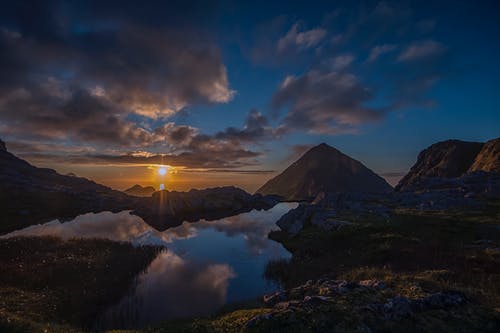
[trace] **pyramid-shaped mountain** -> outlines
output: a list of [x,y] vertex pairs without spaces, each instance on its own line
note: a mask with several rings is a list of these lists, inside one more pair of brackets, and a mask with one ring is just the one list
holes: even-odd
[[324,143],[312,148],[308,151],[299,159],[277,176],[273,178],[263,185],[257,192],[266,195],[278,195],[287,200],[311,200],[317,195],[322,192],[355,192],[382,193],[392,191],[392,187],[381,177],[358,161],[344,154],[338,150]]

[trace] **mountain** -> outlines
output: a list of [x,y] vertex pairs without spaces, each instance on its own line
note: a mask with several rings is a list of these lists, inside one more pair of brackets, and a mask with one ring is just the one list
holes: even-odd
[[249,211],[253,209],[269,209],[278,202],[276,198],[250,194],[238,188],[232,187],[224,187],[184,192],[159,191],[148,197],[131,196],[84,178],[58,174],[55,170],[36,167],[8,152],[3,141],[0,140],[0,234],[35,224],[47,222],[53,219],[68,219],[84,213],[93,212],[131,210],[155,228],[162,230],[180,224],[186,220],[193,222],[202,219],[217,219]]
[[137,184],[127,189],[124,192],[129,195],[143,197],[148,197],[150,196],[156,191],[154,187],[150,186],[143,187],[143,186]]
[[334,148],[324,143],[312,148],[308,151],[299,159],[277,176],[273,178],[263,185],[257,192],[266,195],[277,195],[287,200],[311,200],[317,195],[322,192],[363,192],[378,193],[391,192],[392,188],[385,180],[366,167],[358,161],[353,159]]
[[500,137],[489,141],[485,143],[480,151],[476,157],[472,165],[469,169],[469,172],[483,171],[486,172],[500,172]]
[[455,178],[463,176],[470,171],[479,171],[494,167],[495,161],[498,164],[498,150],[499,143],[494,140],[486,146],[483,142],[470,142],[458,140],[448,140],[433,144],[419,153],[417,160],[408,173],[398,184],[395,189],[398,191],[402,191],[427,188],[435,181]]
[[0,221],[0,232],[7,231],[57,218],[70,218],[82,213],[106,210],[120,210],[129,206],[131,197],[121,192],[80,177],[62,175],[51,169],[36,167],[8,152],[4,143],[0,140]]

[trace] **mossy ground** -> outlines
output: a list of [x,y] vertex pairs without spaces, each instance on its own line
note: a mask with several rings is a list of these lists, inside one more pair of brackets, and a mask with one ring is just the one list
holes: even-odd
[[74,240],[64,241],[54,238],[40,237],[42,238],[17,238],[0,240],[0,266],[2,270],[0,277],[0,331],[11,332],[71,332],[83,327],[90,327],[98,314],[106,307],[115,302],[129,289],[135,276],[145,269],[160,249],[155,247],[134,248],[131,244],[113,242],[105,240]]

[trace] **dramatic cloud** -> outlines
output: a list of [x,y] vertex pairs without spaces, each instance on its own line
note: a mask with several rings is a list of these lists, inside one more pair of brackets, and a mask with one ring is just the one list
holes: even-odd
[[277,48],[279,52],[283,52],[290,49],[306,49],[314,46],[318,44],[325,36],[327,32],[324,28],[317,28],[309,30],[303,31],[299,31],[299,23],[295,23],[290,29],[285,36],[279,39],[277,44]]
[[415,42],[409,45],[398,57],[398,61],[404,62],[409,61],[414,61],[423,59],[435,57],[441,55],[447,49],[442,43],[431,40],[421,41]]
[[[169,122],[151,131],[139,129],[142,137],[136,137],[134,142],[141,142],[144,148],[151,148],[158,152],[154,153],[142,150],[123,153],[123,148],[115,151],[100,152],[90,147],[81,147],[77,149],[63,145],[38,143],[33,141],[9,142],[7,146],[21,156],[35,162],[60,162],[78,164],[134,164],[138,165],[161,164],[192,168],[230,169],[257,165],[256,159],[262,154],[245,148],[245,144],[252,143],[257,143],[266,138],[272,138],[280,134],[280,130],[268,126],[268,119],[256,110],[251,110],[248,114],[244,125],[241,129],[233,127],[229,127],[224,130],[211,135],[200,133],[200,129],[186,125],[177,125],[173,122]],[[106,135],[111,141],[120,139],[112,132],[106,132],[104,127],[100,136],[102,141]],[[86,139],[90,141],[99,132],[100,128],[96,128],[89,134],[83,131],[82,135],[91,135]],[[67,127],[76,132],[80,126],[78,122],[73,124],[68,120]]]
[[[13,28],[0,26],[0,70],[2,77],[0,84],[0,121],[9,136],[35,136],[53,139],[112,144],[120,146],[143,146],[151,144],[153,139],[147,127],[130,119],[131,114],[153,119],[171,116],[189,105],[226,103],[232,99],[234,91],[230,89],[225,66],[218,49],[203,32],[168,26],[153,26],[141,17],[143,13],[125,15],[119,10],[109,13],[107,7],[92,2],[89,6],[95,10],[91,20],[83,14],[71,12],[60,2],[55,1],[50,3],[14,4],[5,8]],[[172,141],[183,133],[173,133]]]
[[366,62],[373,62],[378,59],[381,55],[388,53],[396,49],[397,47],[396,45],[388,44],[382,44],[384,45],[379,45],[372,48],[370,52],[369,56]]
[[382,118],[384,111],[366,106],[364,104],[372,100],[373,93],[365,86],[360,81],[355,75],[349,73],[309,71],[304,75],[299,77],[289,76],[285,79],[273,97],[273,107],[277,109],[287,106],[289,109],[284,120],[285,127],[307,130],[314,133],[327,134],[335,134],[355,131],[355,126],[367,122],[377,121]]

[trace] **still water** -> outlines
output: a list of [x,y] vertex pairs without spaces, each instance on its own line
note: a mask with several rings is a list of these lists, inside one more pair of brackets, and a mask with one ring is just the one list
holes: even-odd
[[290,254],[279,244],[267,238],[268,232],[276,228],[275,222],[289,210],[296,207],[297,203],[281,203],[266,211],[253,211],[213,221],[202,220],[194,223],[185,222],[180,226],[159,232],[147,225],[140,217],[133,215],[128,211],[117,213],[106,212],[95,214],[85,214],[65,223],[54,221],[16,231],[2,237],[22,236],[53,235],[63,238],[105,238],[117,241],[126,241],[136,245],[163,245],[167,248],[155,258],[146,270],[136,278],[136,282],[127,295],[106,311],[96,324],[96,328],[136,328],[174,318],[201,316],[213,314],[225,304],[252,300],[279,288],[274,282],[266,280],[263,275],[267,263],[271,260],[289,258]]

